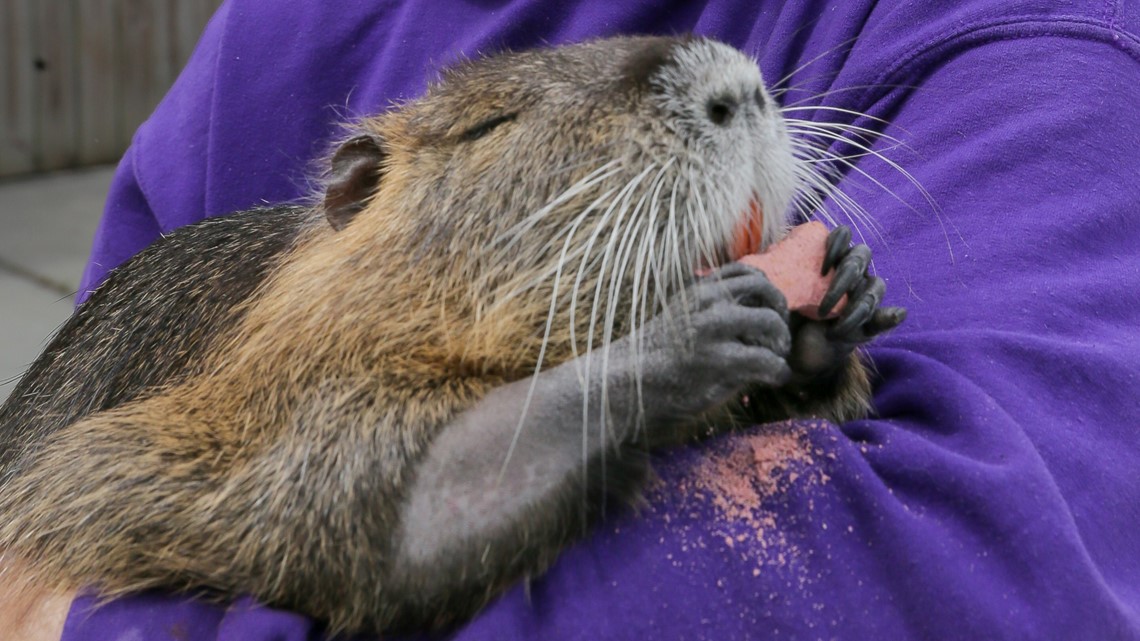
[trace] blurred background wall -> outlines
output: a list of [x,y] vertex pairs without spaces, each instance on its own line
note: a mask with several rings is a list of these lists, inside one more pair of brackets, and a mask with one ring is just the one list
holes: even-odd
[[43,348],[51,334],[71,314],[76,290],[115,166],[137,126],[149,115],[184,65],[220,0],[0,0],[0,402],[7,397],[20,375]]
[[0,0],[0,177],[113,162],[123,153],[135,129],[150,113],[188,59],[199,36],[221,0]]

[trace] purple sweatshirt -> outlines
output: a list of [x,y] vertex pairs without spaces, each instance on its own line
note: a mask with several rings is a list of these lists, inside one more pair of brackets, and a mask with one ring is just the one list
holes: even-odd
[[[85,278],[85,288],[165,231],[207,217],[306,194],[314,165],[341,121],[420,94],[439,67],[464,55],[614,34],[692,32],[719,37],[756,57],[769,83],[788,76],[780,102],[815,106],[790,115],[881,129],[906,143],[876,142],[923,186],[937,207],[899,171],[874,158],[861,158],[843,182],[873,219],[854,222],[876,254],[876,272],[889,283],[886,303],[909,308],[908,322],[869,348],[878,370],[875,418],[842,425],[801,423],[754,429],[658,455],[647,508],[614,513],[590,537],[565,552],[547,574],[512,590],[451,636],[458,641],[553,639],[1140,639],[1140,39],[1140,6],[1127,0],[963,0],[955,3],[907,0],[775,0],[512,2],[261,2],[230,0],[216,15],[175,87],[137,134],[117,173]],[[88,598],[75,602],[63,639],[295,640],[321,638],[319,627],[304,618],[246,602],[227,608],[164,595],[143,595],[96,608]],[[845,110],[864,112],[891,123],[849,116]]]

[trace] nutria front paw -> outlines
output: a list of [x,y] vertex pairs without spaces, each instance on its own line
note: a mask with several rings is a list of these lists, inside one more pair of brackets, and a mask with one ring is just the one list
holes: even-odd
[[845,294],[848,301],[838,319],[814,321],[795,314],[791,320],[794,339],[790,363],[798,377],[808,377],[831,371],[843,364],[854,349],[872,338],[897,326],[906,319],[906,309],[899,307],[880,307],[886,284],[879,278],[868,273],[872,251],[865,245],[851,246],[851,230],[845,226],[840,226],[829,232],[826,253],[820,273],[825,274],[834,269],[836,274],[819,307],[819,316],[826,316]]
[[681,415],[694,416],[719,406],[746,386],[780,387],[791,378],[792,372],[786,361],[792,342],[788,324],[789,314],[784,297],[760,270],[733,262],[700,278],[672,300],[670,306],[644,327],[644,346],[639,358],[642,382],[647,393],[644,404]]

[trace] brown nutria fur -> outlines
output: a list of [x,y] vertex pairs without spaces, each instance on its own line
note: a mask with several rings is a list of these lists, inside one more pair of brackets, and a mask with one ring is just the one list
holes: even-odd
[[[759,271],[728,267],[695,283],[692,274],[701,265],[724,265],[741,217],[758,201],[765,212],[765,245],[785,233],[781,218],[797,189],[787,134],[752,62],[726,46],[700,39],[618,38],[560,48],[502,55],[456,67],[417,101],[360,123],[331,159],[328,184],[320,205],[248,211],[191,225],[161,240],[119,268],[73,315],[0,411],[0,551],[27,564],[35,581],[52,586],[91,586],[108,596],[153,587],[242,594],[323,619],[335,630],[413,630],[450,625],[468,616],[519,578],[541,572],[596,513],[579,509],[583,495],[633,495],[645,471],[643,447],[707,432],[707,422],[747,390],[752,420],[816,414],[840,421],[866,412],[870,386],[854,345],[901,321],[901,310],[878,308],[882,282],[865,274],[865,251],[839,254],[857,317],[835,338],[835,324],[792,320]],[[529,439],[556,444],[573,430],[599,429],[584,466],[581,448],[539,453]],[[471,508],[461,523],[446,521],[434,504],[441,492]],[[822,358],[828,366],[795,367]]]

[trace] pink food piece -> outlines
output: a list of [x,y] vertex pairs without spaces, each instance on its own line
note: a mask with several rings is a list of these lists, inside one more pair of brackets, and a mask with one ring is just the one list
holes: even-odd
[[[825,276],[821,276],[820,272],[826,252],[827,229],[822,223],[813,221],[793,227],[785,238],[772,246],[764,253],[747,255],[740,258],[739,262],[762,270],[768,278],[786,297],[789,310],[814,319],[820,319],[818,308],[832,281],[835,271],[831,271]],[[845,294],[825,318],[836,318],[848,301]]]

